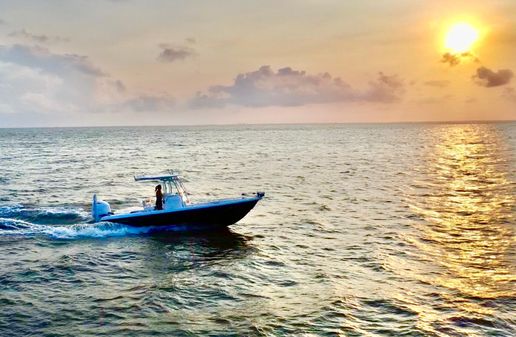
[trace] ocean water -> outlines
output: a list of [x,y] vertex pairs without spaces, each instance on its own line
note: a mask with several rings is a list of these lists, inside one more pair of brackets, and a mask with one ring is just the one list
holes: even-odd
[[[515,181],[516,123],[484,124],[411,124],[94,128],[0,129],[0,336],[338,336],[508,336],[516,334]],[[141,198],[153,196],[153,186],[132,182],[133,174],[161,172],[170,169],[180,170],[193,201],[236,196],[243,192],[266,191],[266,197],[242,220],[225,232],[193,233],[145,230],[107,223],[91,224],[89,204],[94,192],[120,210],[140,205]]]

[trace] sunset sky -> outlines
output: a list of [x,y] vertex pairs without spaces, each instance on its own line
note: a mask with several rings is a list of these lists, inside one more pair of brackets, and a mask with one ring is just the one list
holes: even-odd
[[242,1],[176,1],[100,0],[0,1],[0,127],[49,126],[144,125],[268,123],[439,121],[474,120],[515,120],[516,113],[516,0],[476,1],[344,1],[340,0]]

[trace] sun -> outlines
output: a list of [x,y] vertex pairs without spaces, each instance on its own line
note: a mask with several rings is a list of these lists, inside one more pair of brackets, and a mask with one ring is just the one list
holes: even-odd
[[469,52],[479,37],[479,33],[477,29],[471,25],[467,23],[462,22],[452,25],[445,35],[445,39],[444,44],[445,48],[450,51],[457,54]]

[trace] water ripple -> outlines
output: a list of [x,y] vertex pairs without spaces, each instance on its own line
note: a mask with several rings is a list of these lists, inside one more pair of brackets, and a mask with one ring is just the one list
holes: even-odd
[[[512,124],[450,124],[185,127],[50,129],[0,129],[0,329],[1,336],[69,336],[71,327],[77,335],[250,336],[448,336],[516,335],[513,313],[515,306],[515,172],[516,125]],[[97,192],[117,210],[140,205],[140,199],[153,193],[153,186],[133,184],[131,175],[143,172],[158,172],[171,168],[181,170],[194,201],[238,195],[243,192],[266,190],[267,196],[245,219],[225,232],[191,234],[150,228],[142,229],[107,223],[93,224],[88,212],[91,195]]]

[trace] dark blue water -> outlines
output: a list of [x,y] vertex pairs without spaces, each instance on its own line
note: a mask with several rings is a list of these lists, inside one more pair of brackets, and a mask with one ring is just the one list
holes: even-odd
[[[401,336],[507,336],[516,334],[515,183],[516,123],[497,124],[306,125],[271,126],[37,129],[0,129],[0,336],[67,336],[71,335],[170,336]],[[93,192],[110,202],[115,210],[131,209],[153,194],[153,185],[133,183],[133,174],[161,172],[170,169],[180,170],[194,202],[264,190],[268,194],[247,217],[226,231],[209,233],[152,232],[109,223],[91,224],[89,205]]]

